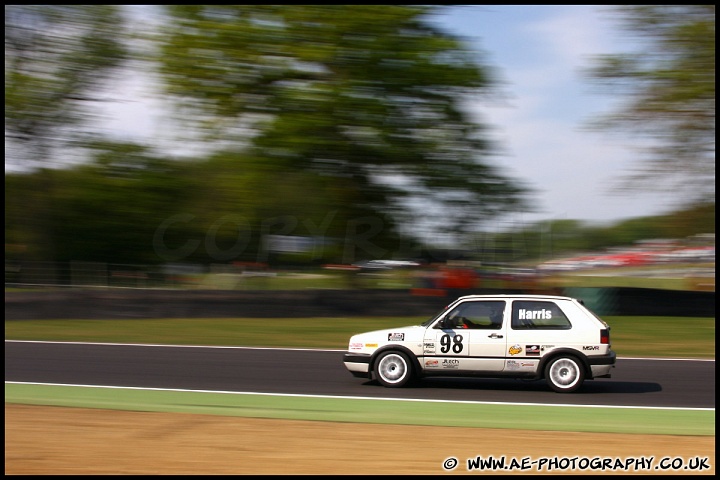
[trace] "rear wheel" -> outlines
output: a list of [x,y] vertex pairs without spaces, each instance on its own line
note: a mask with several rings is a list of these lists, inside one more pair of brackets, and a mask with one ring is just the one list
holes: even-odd
[[585,376],[583,367],[579,360],[571,356],[561,356],[550,361],[547,365],[545,371],[545,377],[548,384],[554,391],[562,393],[568,393],[576,391],[583,383]]
[[409,383],[412,378],[412,365],[407,355],[401,352],[394,351],[391,351],[380,354],[375,364],[375,372],[378,382],[385,387],[401,387]]

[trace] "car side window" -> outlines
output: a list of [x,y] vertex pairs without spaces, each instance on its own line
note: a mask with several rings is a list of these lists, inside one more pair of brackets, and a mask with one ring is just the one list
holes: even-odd
[[514,301],[512,308],[511,328],[515,330],[530,329],[547,329],[558,330],[571,329],[572,325],[567,317],[558,306],[555,302],[539,301]]
[[503,314],[506,301],[466,301],[455,307],[447,314],[443,323],[443,328],[462,329],[498,329],[502,328]]

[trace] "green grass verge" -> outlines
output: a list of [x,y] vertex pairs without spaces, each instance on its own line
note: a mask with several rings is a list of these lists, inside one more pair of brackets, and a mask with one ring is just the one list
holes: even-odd
[[152,412],[188,413],[262,418],[359,423],[540,430],[549,431],[715,436],[715,410],[680,410],[594,407],[509,405],[474,403],[370,399],[350,399],[342,398],[199,392],[113,388],[15,384],[5,383],[5,403],[13,403]]
[[[19,320],[5,321],[5,340],[29,340],[200,345],[256,346],[337,349],[345,349],[350,336],[364,331],[418,324],[427,318],[421,317],[359,318],[334,318],[220,319],[214,318],[198,319],[46,320]],[[646,317],[609,317],[603,317],[611,326],[612,346],[619,356],[694,358],[715,358],[715,318]]]

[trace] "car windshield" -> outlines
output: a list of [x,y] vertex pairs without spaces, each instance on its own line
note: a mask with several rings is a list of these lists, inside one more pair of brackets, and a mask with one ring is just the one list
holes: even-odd
[[434,315],[427,320],[420,324],[420,326],[425,327],[427,327],[433,323],[436,319],[442,315],[447,311],[448,307],[447,306]]

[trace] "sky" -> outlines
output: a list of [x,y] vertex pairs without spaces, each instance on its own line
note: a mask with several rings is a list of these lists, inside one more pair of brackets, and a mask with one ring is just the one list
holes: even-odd
[[[498,220],[498,229],[547,220],[576,220],[605,225],[629,218],[662,214],[675,208],[672,196],[642,192],[621,195],[611,190],[622,174],[635,165],[633,139],[586,131],[585,125],[588,119],[606,111],[620,99],[600,92],[581,75],[581,69],[589,66],[592,56],[630,51],[632,47],[602,6],[582,5],[555,6],[499,5],[449,7],[437,21],[447,31],[464,38],[471,49],[477,51],[481,64],[493,66],[500,78],[508,98],[502,102],[468,104],[467,108],[476,114],[478,120],[489,126],[504,151],[493,162],[503,174],[524,182],[535,191],[533,202],[537,211],[514,214]],[[122,78],[114,95],[123,92],[128,101],[114,103],[108,115],[108,129],[139,137],[147,136],[162,137],[164,129],[151,88],[138,76]]]
[[597,223],[614,222],[623,219],[664,213],[675,207],[667,195],[649,194],[620,195],[611,191],[620,176],[634,165],[637,156],[631,139],[587,131],[586,121],[612,107],[621,99],[607,94],[603,95],[581,75],[581,70],[591,64],[590,59],[595,55],[627,52],[634,48],[601,6],[583,5],[554,6],[484,5],[454,7],[442,22],[453,33],[466,37],[472,48],[483,53],[485,61],[499,70],[509,96],[508,105],[476,106],[483,120],[491,125],[506,151],[499,160],[504,172],[529,183],[537,192],[537,213],[524,215],[509,221],[521,221],[577,219]]

